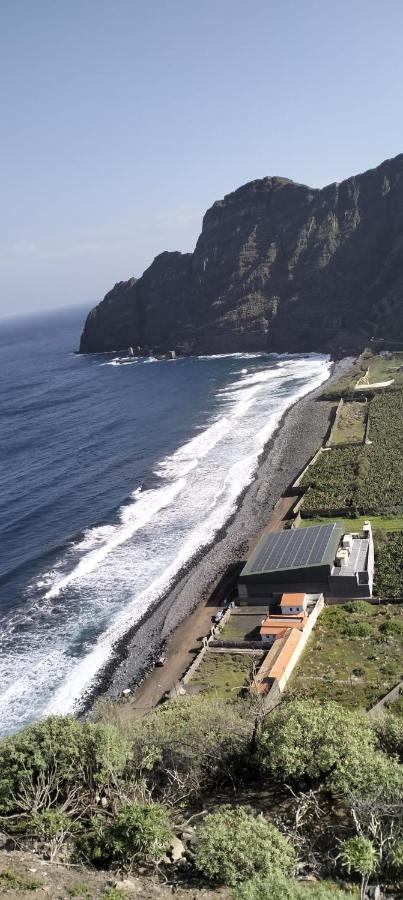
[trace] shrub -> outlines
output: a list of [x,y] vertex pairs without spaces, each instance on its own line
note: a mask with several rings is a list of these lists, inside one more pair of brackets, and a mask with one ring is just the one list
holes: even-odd
[[295,882],[288,879],[280,873],[276,872],[271,875],[265,876],[257,876],[236,886],[232,892],[233,900],[272,900],[277,897],[283,900],[297,900]]
[[362,713],[349,711],[333,701],[324,703],[310,699],[293,701],[281,704],[266,719],[260,737],[259,750],[262,767],[283,782],[288,780],[294,783],[324,784],[334,796],[344,797],[353,792],[369,797],[380,794],[391,801],[397,799],[402,788],[402,774],[398,764],[377,749],[378,745],[376,734],[368,718]]
[[378,856],[374,846],[368,838],[359,836],[355,836],[343,842],[341,846],[340,857],[341,865],[350,874],[351,872],[359,874],[363,876],[372,874],[376,870],[378,863]]
[[398,636],[403,635],[403,620],[395,619],[393,620],[388,620],[381,624],[378,630],[383,634],[387,636]]
[[347,636],[352,637],[370,637],[373,633],[373,629],[370,623],[363,621],[364,622],[349,621],[343,626],[342,633]]
[[400,757],[400,761],[403,762],[403,719],[397,717],[390,713],[388,713],[374,721],[374,727],[381,749],[389,755]]
[[369,603],[365,601],[361,600],[356,600],[354,601],[350,601],[343,604],[341,608],[350,613],[355,613],[365,615],[373,615],[375,611],[373,606]]
[[328,883],[307,884],[287,879],[278,873],[271,876],[258,876],[235,887],[232,893],[233,900],[351,900],[357,894],[346,893],[336,885]]
[[278,872],[284,874],[291,874],[296,863],[293,849],[284,836],[271,824],[261,818],[257,818],[251,809],[243,807],[233,807],[226,805],[216,812],[207,815],[199,830],[195,853],[195,867],[210,880],[223,884],[234,885],[238,882],[243,881],[260,872],[270,876]]
[[403,838],[400,838],[393,843],[387,856],[387,870],[393,875],[400,876],[403,872]]
[[27,831],[30,835],[42,841],[48,848],[50,859],[53,860],[57,852],[68,837],[78,830],[78,825],[65,813],[55,809],[40,812],[31,816],[28,822]]
[[71,790],[94,791],[114,782],[124,769],[129,749],[127,744],[113,727],[99,724],[81,724],[70,716],[60,717],[54,716],[43,720],[0,742],[0,813],[17,813],[21,811],[36,811],[65,799]]
[[185,796],[198,793],[216,780],[233,779],[235,770],[249,748],[255,717],[245,702],[228,703],[199,696],[193,696],[172,701],[162,705],[134,725],[132,733],[133,747],[133,777],[145,777],[151,788],[164,796],[168,791],[171,803]]
[[103,900],[127,900],[127,892],[115,887],[116,888],[109,888],[102,896]]
[[87,832],[77,842],[78,853],[97,866],[114,866],[128,870],[132,869],[136,862],[151,863],[158,862],[169,847],[171,836],[167,810],[159,804],[129,804],[121,808],[112,822],[108,823],[100,816],[94,817]]

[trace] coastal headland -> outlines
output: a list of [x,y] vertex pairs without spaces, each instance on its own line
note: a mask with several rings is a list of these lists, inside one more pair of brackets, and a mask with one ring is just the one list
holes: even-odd
[[[99,698],[116,699],[127,687],[132,689],[141,682],[144,693],[148,673],[154,678],[157,690],[144,700],[144,705],[151,704],[150,697],[160,698],[164,691],[164,678],[157,679],[163,684],[160,692],[155,681],[154,661],[160,649],[182,622],[181,632],[172,645],[175,654],[178,643],[183,647],[185,657],[193,633],[194,625],[206,619],[205,607],[223,575],[246,558],[250,548],[268,524],[269,516],[272,527],[279,525],[286,511],[288,497],[280,505],[276,506],[291,484],[321,444],[330,428],[335,402],[320,399],[324,384],[294,404],[285,414],[261,455],[255,477],[240,497],[236,511],[220,532],[216,534],[211,545],[203,549],[179,575],[175,583],[166,594],[122,640],[116,647],[114,655],[93,689],[83,700],[82,713],[87,714]],[[352,365],[352,359],[348,357],[335,363],[327,385],[342,378]],[[199,609],[189,626],[186,635],[186,621],[193,612]],[[178,659],[177,664],[180,670],[182,660]],[[211,606],[206,617],[211,616]]]

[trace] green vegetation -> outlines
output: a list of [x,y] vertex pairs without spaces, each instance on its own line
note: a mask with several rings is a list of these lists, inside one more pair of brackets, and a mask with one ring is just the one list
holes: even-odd
[[[180,872],[185,886],[190,888],[196,876],[207,888],[212,882],[234,886],[234,898],[249,900],[277,895],[292,900],[345,900],[345,893],[325,879],[343,877],[340,854],[341,843],[357,836],[371,841],[377,860],[376,877],[395,885],[400,877],[403,834],[399,805],[403,784],[397,756],[403,753],[403,725],[389,714],[377,721],[335,703],[313,700],[286,700],[269,712],[259,697],[224,701],[201,695],[168,702],[140,719],[119,718],[121,705],[108,703],[102,708],[105,720],[94,725],[81,724],[68,717],[53,717],[0,742],[2,789],[2,827],[22,850],[34,848],[38,856],[90,864],[116,871],[160,872],[163,877],[173,829],[189,842],[186,861]],[[377,630],[379,609],[360,602],[357,614],[353,602],[342,609],[333,606],[334,626],[341,630],[358,615]],[[295,880],[296,858],[300,867],[325,881],[304,885]],[[8,870],[1,877],[6,889],[23,890],[22,879]],[[73,883],[69,896],[88,896],[87,889]],[[75,783],[67,753],[73,752],[78,776]],[[116,900],[120,892],[112,887],[106,897]],[[384,634],[382,640],[389,643],[401,638]],[[77,759],[77,748],[81,748],[84,761]],[[191,821],[191,838],[184,837]]]
[[19,891],[35,891],[39,889],[43,886],[43,881],[36,878],[28,878],[22,877],[17,873],[9,869],[7,869],[0,872],[0,889],[4,888],[7,891],[12,889]]
[[366,402],[361,401],[351,401],[343,404],[338,418],[334,425],[331,433],[330,442],[333,447],[341,444],[353,443],[362,444],[365,436],[366,419],[368,406]]
[[396,386],[403,385],[403,371],[399,371],[403,366],[403,352],[393,352],[390,357],[385,357],[378,355],[372,357],[369,363],[369,383],[376,383],[389,380],[394,379]]
[[196,846],[195,861],[196,868],[209,879],[225,885],[234,885],[238,882],[244,881],[259,872],[269,875],[278,872],[282,874],[292,874],[295,867],[295,855],[292,847],[280,832],[268,822],[256,817],[253,811],[247,808],[225,805],[218,811],[207,816],[200,827],[198,841]]
[[119,888],[114,887],[107,890],[103,895],[103,900],[127,900],[127,892],[119,889]]
[[73,886],[67,890],[68,897],[82,898],[82,900],[91,900],[91,889],[86,884],[80,883]]
[[367,837],[356,836],[345,840],[341,846],[340,857],[341,863],[348,873],[354,872],[363,875],[368,875],[375,871],[378,862],[376,851],[372,843]]
[[[373,531],[394,532],[403,531],[403,516],[371,516],[370,520]],[[332,517],[332,521],[341,523],[345,532],[361,532],[364,522],[368,519],[367,515],[349,519],[337,517]],[[313,525],[325,524],[329,523],[329,517],[319,517],[317,518],[305,518],[300,520],[299,527],[309,527]]]
[[116,868],[127,871],[132,870],[137,863],[158,863],[169,847],[172,834],[166,809],[160,804],[132,804],[122,806],[110,823],[100,816],[96,816],[90,821],[89,826],[77,842],[77,849],[84,859],[99,867]]
[[325,607],[319,618],[303,655],[293,674],[288,691],[293,695],[338,701],[348,708],[370,708],[402,679],[402,661],[403,639],[401,628],[403,621],[403,606],[390,604],[375,606],[359,600],[342,605]]
[[365,350],[357,360],[352,365],[346,374],[336,382],[331,384],[325,385],[322,395],[323,399],[329,400],[332,399],[339,399],[347,394],[351,394],[358,380],[363,377],[368,368],[370,362],[372,358],[372,350]]
[[375,586],[376,594],[381,597],[390,598],[396,597],[399,598],[403,597],[403,533],[388,533],[390,534],[378,533],[375,539]]
[[367,475],[357,482],[355,505],[362,511],[402,514],[403,510],[402,481],[403,461],[403,390],[389,393],[383,393],[374,397],[370,404],[370,434],[371,446],[366,446],[361,452],[361,466],[367,467]]
[[252,879],[237,886],[232,893],[234,900],[278,900],[316,900],[353,900],[358,897],[357,891],[347,893],[336,885],[329,882],[318,884],[303,883],[288,879],[278,873],[271,876],[256,876]]
[[372,400],[369,408],[371,445],[360,447],[337,447],[323,452],[313,466],[309,467],[300,483],[310,488],[304,500],[303,513],[312,515],[346,509],[362,514],[402,515],[403,509],[402,481],[403,461],[403,390],[378,394]]
[[323,784],[333,797],[346,798],[355,792],[369,799],[379,796],[380,791],[385,802],[390,801],[403,789],[403,774],[398,763],[378,748],[377,736],[368,718],[363,714],[346,710],[332,702],[324,704],[316,700],[306,701],[293,700],[276,708],[267,720],[260,737],[260,755],[263,767],[272,775],[280,780],[297,784],[307,779],[310,784]]
[[207,692],[223,699],[236,697],[239,692],[250,684],[254,670],[260,666],[261,660],[261,654],[228,652],[222,653],[208,651],[193,677],[191,682],[192,686],[197,686]]
[[239,641],[248,640],[259,640],[259,631],[264,611],[259,615],[253,614],[248,614],[245,609],[241,613],[237,612],[232,614],[222,630],[220,635],[223,640]]
[[[39,812],[54,803],[58,805],[70,797],[77,790],[93,792],[106,790],[116,777],[121,774],[125,766],[129,749],[128,745],[115,729],[107,725],[89,724],[81,725],[72,717],[58,717],[54,716],[29,727],[14,736],[0,742],[0,814],[11,811],[24,813],[28,810]],[[46,790],[40,791],[38,785],[46,781]]]
[[310,488],[304,499],[303,508],[303,513],[309,515],[309,513],[315,514],[318,510],[341,510],[353,508],[354,504],[358,466],[360,459],[361,447],[343,447],[323,451],[315,463],[308,469],[301,480],[300,484]]

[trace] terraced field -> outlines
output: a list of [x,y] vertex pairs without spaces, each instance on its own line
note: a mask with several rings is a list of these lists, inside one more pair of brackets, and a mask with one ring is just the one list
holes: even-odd
[[299,697],[312,697],[340,702],[347,707],[359,707],[368,708],[373,705],[403,678],[403,605],[387,605],[373,606],[363,601],[353,601],[341,606],[327,606],[320,616],[300,662],[294,671],[289,687],[289,693]]

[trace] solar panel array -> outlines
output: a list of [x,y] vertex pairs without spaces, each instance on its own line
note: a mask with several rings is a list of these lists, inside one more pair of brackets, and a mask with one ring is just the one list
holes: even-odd
[[335,530],[339,527],[334,524],[296,529],[267,535],[247,567],[250,572],[263,572],[316,565],[320,565],[324,559],[329,542]]

